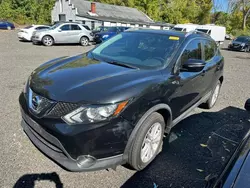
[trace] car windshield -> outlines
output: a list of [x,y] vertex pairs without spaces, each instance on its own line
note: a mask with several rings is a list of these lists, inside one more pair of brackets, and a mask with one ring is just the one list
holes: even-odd
[[124,32],[119,34],[103,43],[97,47],[91,52],[94,58],[108,62],[118,62],[121,64],[123,63],[137,68],[144,69],[155,69],[160,68],[164,66],[169,63],[169,61],[176,50],[179,46],[183,39],[179,37],[175,36],[171,36],[166,34],[152,33],[146,33],[138,31],[136,32]]
[[55,29],[62,24],[58,23],[54,25],[49,28],[50,30],[54,30]]
[[240,42],[247,42],[247,38],[245,37],[238,37],[238,39],[237,37],[235,41]]

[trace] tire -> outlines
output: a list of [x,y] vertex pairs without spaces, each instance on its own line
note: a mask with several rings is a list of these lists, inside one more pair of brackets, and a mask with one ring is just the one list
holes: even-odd
[[248,45],[244,50],[244,52],[249,52],[250,51],[250,47]]
[[221,87],[221,82],[218,80],[215,87],[214,88],[210,97],[207,102],[201,105],[200,107],[205,109],[209,109],[213,108],[216,103],[219,96],[220,91]]
[[83,46],[88,46],[89,42],[89,39],[86,37],[81,37],[80,41],[80,45]]
[[42,42],[44,46],[52,46],[54,43],[54,39],[50,36],[46,35],[48,36],[44,36],[42,39]]
[[[164,131],[165,127],[165,122],[163,117],[159,113],[155,112],[153,113],[147,117],[138,130],[133,141],[133,143],[129,151],[128,160],[128,165],[132,167],[134,169],[138,171],[142,170],[143,169],[153,161],[154,159],[162,149]],[[151,138],[149,137],[152,136]]]
[[9,26],[7,26],[7,30],[11,30],[11,27]]

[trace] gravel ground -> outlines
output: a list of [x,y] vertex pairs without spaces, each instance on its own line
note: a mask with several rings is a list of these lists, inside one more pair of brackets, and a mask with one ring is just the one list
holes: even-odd
[[[20,124],[21,119],[19,110],[18,97],[29,74],[39,65],[48,60],[61,56],[67,56],[74,55],[85,52],[93,47],[83,47],[75,45],[54,46],[52,47],[34,46],[26,42],[19,42],[14,31],[0,31],[0,88],[1,92],[0,99],[0,110],[1,114],[0,123],[0,148],[1,154],[0,167],[0,187],[27,187],[55,187],[56,183],[60,187],[63,183],[63,187],[119,187],[127,181],[133,180],[133,177],[140,177],[143,183],[143,177],[139,176],[133,171],[128,170],[122,167],[118,167],[116,171],[111,170],[109,171],[103,170],[103,171],[83,173],[74,173],[66,172],[48,159],[35,148],[23,133]],[[217,112],[230,106],[242,109],[245,101],[250,97],[250,76],[249,72],[250,68],[250,53],[233,52],[222,50],[225,60],[225,79],[219,100],[215,107],[210,112]],[[196,109],[196,115],[192,117],[192,121],[197,121],[202,115],[199,117],[201,110]],[[188,122],[184,120],[178,127],[179,128]],[[153,187],[154,178],[151,185],[149,181],[147,187]],[[162,171],[167,176],[169,172],[166,169]]]

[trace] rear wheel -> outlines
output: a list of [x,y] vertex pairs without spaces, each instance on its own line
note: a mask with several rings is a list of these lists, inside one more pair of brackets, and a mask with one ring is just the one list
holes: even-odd
[[89,39],[86,37],[82,37],[80,40],[80,44],[83,46],[87,46],[89,43]]
[[43,45],[48,46],[52,46],[54,43],[54,41],[52,37],[50,36],[44,36],[42,39],[42,41]]
[[201,105],[200,107],[202,108],[209,109],[213,108],[216,103],[219,96],[220,91],[221,87],[221,83],[222,82],[218,81],[214,89],[213,90],[211,95],[207,102]]
[[135,137],[129,153],[129,155],[128,162],[131,167],[136,170],[141,170],[145,168],[148,164],[150,164],[162,149],[163,139],[163,137],[165,126],[164,118],[158,113],[154,112],[146,118],[146,119],[142,124],[137,133]]

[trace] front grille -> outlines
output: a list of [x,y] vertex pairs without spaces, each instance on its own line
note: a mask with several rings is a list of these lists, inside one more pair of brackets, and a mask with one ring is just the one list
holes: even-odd
[[58,102],[51,110],[47,115],[48,117],[59,118],[66,115],[67,114],[71,112],[81,106],[79,105],[81,104],[68,103]]

